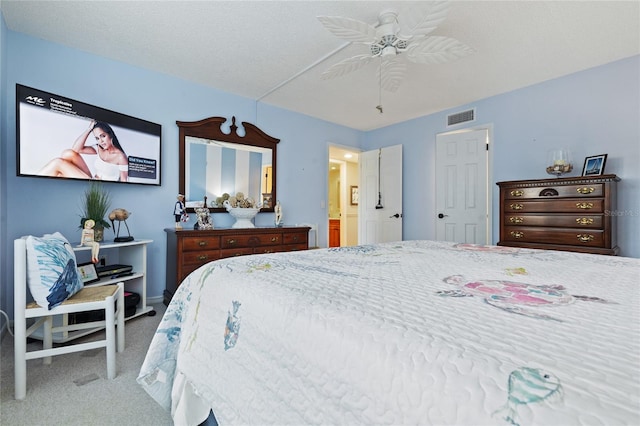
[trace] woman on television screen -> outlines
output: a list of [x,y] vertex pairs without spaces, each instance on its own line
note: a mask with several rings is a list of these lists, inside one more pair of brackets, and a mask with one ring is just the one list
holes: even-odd
[[[110,181],[120,181],[124,182],[128,180],[128,159],[113,130],[110,125],[104,122],[98,122],[91,120],[90,126],[76,140],[71,148],[63,151],[60,157],[52,159],[40,172],[41,175],[86,179],[92,179]],[[95,171],[93,175],[81,154],[96,155],[94,166]],[[87,146],[86,142],[92,132],[97,144]]]

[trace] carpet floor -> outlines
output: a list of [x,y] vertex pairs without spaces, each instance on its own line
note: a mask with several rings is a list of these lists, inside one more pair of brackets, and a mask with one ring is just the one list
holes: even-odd
[[[44,365],[41,358],[27,361],[27,395],[23,401],[15,401],[14,396],[14,339],[9,333],[5,333],[0,346],[0,424],[8,426],[87,425],[103,426],[110,425],[147,425],[160,426],[173,424],[170,414],[162,409],[143,389],[136,381],[137,376],[156,328],[164,314],[165,305],[153,305],[156,316],[143,316],[126,321],[125,329],[125,351],[117,354],[117,377],[111,381],[106,378],[106,356],[104,348],[56,356],[50,365]],[[104,332],[100,332],[81,338],[87,341],[94,339]],[[36,349],[42,344],[37,341],[27,345]]]

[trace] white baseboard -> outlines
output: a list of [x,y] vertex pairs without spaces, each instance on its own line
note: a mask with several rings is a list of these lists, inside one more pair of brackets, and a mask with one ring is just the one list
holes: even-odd
[[163,296],[156,296],[154,297],[147,297],[147,305],[154,304],[162,303],[163,301]]

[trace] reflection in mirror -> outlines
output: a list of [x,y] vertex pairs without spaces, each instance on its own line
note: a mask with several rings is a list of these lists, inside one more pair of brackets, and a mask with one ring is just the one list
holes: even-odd
[[250,197],[257,203],[262,203],[262,211],[273,211],[276,198],[276,164],[277,154],[276,150],[279,140],[268,135],[253,124],[242,122],[243,135],[238,135],[238,127],[233,116],[228,133],[222,130],[224,124],[227,120],[223,117],[212,117],[194,122],[176,122],[179,128],[180,175],[179,192],[185,195],[186,211],[193,212],[195,207],[201,207],[206,200],[206,206],[213,212],[226,212],[219,199],[226,193],[232,196],[241,191],[246,197]]
[[185,165],[185,196],[188,201],[186,207],[199,207],[206,195],[208,207],[217,208],[222,208],[225,194],[233,196],[240,192],[262,206],[271,207],[272,177],[272,150],[267,148],[244,145],[193,137],[186,137],[185,156],[188,160]]

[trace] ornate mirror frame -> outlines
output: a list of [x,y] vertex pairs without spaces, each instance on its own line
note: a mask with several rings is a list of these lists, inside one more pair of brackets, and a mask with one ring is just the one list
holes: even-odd
[[[246,132],[244,136],[238,136],[235,115],[230,126],[230,133],[224,133],[221,126],[228,120],[223,117],[211,117],[199,121],[191,122],[175,121],[179,129],[179,192],[185,195],[186,185],[186,138],[190,136],[210,140],[226,142],[271,149],[272,153],[272,170],[271,183],[272,187],[271,196],[272,203],[269,207],[260,209],[260,212],[273,212],[276,198],[276,185],[277,169],[276,165],[277,155],[277,145],[280,140],[268,135],[256,126],[250,123],[244,122],[240,122]],[[208,207],[211,212],[226,212],[226,208]],[[187,212],[194,212],[194,207],[187,207]]]

